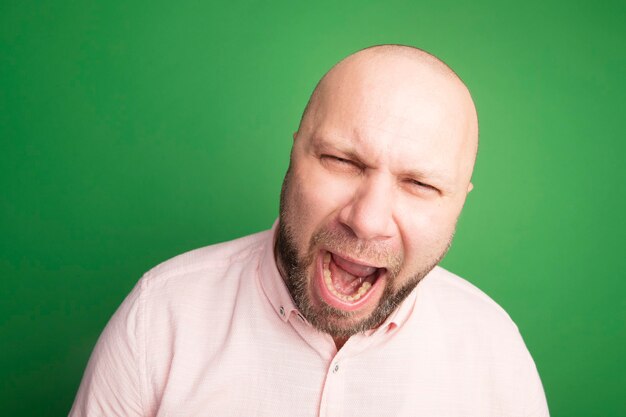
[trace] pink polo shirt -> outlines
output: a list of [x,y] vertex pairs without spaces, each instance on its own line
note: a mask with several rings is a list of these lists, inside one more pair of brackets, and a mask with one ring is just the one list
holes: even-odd
[[533,362],[514,323],[498,305],[470,283],[437,266],[390,317],[378,329],[351,337],[338,352],[331,337],[315,330],[297,311],[276,267],[273,251],[273,230],[186,253],[163,263],[145,274],[114,315],[100,337],[89,361],[70,416],[242,416],[301,417],[461,416],[466,417],[549,416],[542,386]]

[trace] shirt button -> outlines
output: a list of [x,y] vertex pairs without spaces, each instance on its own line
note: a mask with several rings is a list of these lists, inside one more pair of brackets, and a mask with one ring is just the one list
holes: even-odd
[[280,315],[283,316],[285,315],[285,311],[283,306],[280,306],[279,311]]
[[333,369],[333,373],[337,373],[339,369],[339,365],[337,364],[336,363]]

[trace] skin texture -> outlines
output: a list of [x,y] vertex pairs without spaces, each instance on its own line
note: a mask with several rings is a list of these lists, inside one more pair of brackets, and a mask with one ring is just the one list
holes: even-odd
[[[290,163],[283,185],[276,250],[277,264],[296,305],[312,325],[332,336],[339,349],[351,335],[379,326],[406,297],[426,274],[437,265],[449,248],[459,215],[472,185],[470,181],[476,154],[478,130],[475,108],[468,90],[457,76],[441,61],[418,49],[404,46],[384,45],[359,51],[340,62],[323,77],[312,95],[294,139]],[[318,286],[322,254],[327,251],[358,263],[383,268],[378,284],[366,300],[355,309],[330,306]]]

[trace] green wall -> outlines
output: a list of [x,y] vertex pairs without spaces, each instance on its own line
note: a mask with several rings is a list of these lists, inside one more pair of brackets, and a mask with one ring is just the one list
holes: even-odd
[[481,147],[474,178],[475,185],[460,221],[456,241],[443,265],[474,282],[504,307],[517,322],[540,371],[553,416],[626,416],[624,354],[626,313],[624,291],[624,84],[625,5],[623,1],[388,1],[242,2],[23,1],[2,1],[0,12],[0,407],[6,416],[61,416],[68,412],[92,347],[108,318],[145,270],[181,252],[268,228],[276,217],[281,180],[300,113],[318,78],[336,61],[359,48],[378,43],[404,43],[423,47],[447,61],[465,79],[475,98],[481,119]]

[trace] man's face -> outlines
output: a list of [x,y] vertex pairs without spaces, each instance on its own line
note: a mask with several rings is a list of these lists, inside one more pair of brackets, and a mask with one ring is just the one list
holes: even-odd
[[[472,122],[461,114],[464,101],[455,98],[453,87],[438,85],[445,82],[440,77],[422,75],[417,81],[412,71],[403,71],[401,65],[390,70],[340,72],[328,80],[301,129],[295,136],[290,166],[283,185],[277,244],[277,255],[286,284],[298,308],[314,326],[336,338],[344,338],[379,325],[443,257],[449,247],[458,217],[468,192],[473,158],[468,129]],[[402,76],[409,77],[408,85],[398,83]]]

